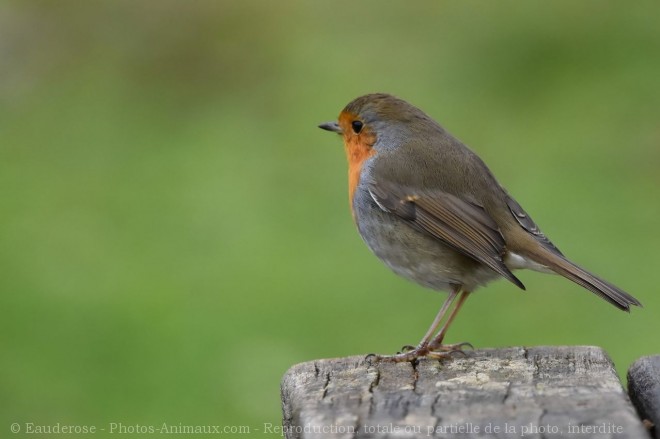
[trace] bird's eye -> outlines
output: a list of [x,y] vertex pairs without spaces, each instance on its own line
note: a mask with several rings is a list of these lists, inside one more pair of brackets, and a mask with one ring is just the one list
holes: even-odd
[[352,129],[353,130],[355,134],[359,134],[361,131],[363,127],[363,123],[361,121],[357,120],[351,123]]

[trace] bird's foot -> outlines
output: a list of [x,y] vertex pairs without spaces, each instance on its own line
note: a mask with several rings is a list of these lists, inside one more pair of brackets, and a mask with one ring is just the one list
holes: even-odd
[[474,349],[473,345],[468,342],[463,342],[452,344],[444,344],[432,342],[428,346],[428,351],[436,353],[445,353],[450,354],[459,353],[465,355],[464,348]]
[[470,343],[463,342],[449,345],[432,345],[420,345],[416,347],[408,345],[402,347],[402,351],[394,355],[385,355],[369,354],[365,359],[370,362],[412,362],[416,361],[420,358],[427,358],[439,360],[450,358],[453,354],[458,353],[465,355],[462,348],[468,346],[472,348]]

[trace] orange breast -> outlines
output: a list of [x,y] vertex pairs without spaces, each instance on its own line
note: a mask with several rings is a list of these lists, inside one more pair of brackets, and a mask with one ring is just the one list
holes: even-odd
[[353,201],[356,189],[359,183],[362,169],[364,162],[370,157],[375,154],[375,150],[370,146],[374,143],[375,137],[364,132],[359,135],[354,135],[345,140],[345,147],[348,163],[348,186],[350,207],[354,217],[353,205]]

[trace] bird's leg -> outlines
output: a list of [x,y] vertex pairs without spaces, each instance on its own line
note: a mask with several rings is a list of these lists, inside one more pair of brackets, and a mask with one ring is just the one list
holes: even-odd
[[[455,298],[460,294],[461,286],[456,286],[449,294],[423,338],[420,342],[417,347],[407,346],[404,347],[404,352],[394,355],[388,356],[370,355],[369,357],[379,361],[388,361],[399,362],[412,361],[419,357],[428,356],[430,353],[433,358],[439,358],[440,353],[448,357],[449,353],[433,352],[429,348],[432,338]],[[450,315],[450,320],[455,313],[454,310]],[[447,324],[445,324],[441,332],[446,328]]]
[[443,345],[442,342],[452,322],[465,301],[471,292],[463,290],[457,301],[456,305],[449,316],[447,320],[435,338],[428,345],[428,349],[430,352],[429,356],[434,357],[438,355],[444,356],[449,353],[462,352],[463,347],[467,346],[472,347],[470,343],[465,342],[447,345]]
[[433,336],[440,324],[446,313],[455,299],[458,295],[460,291],[460,287],[455,287],[450,293],[437,314],[431,325],[427,331],[425,335],[418,345],[418,348],[426,348],[429,344]]

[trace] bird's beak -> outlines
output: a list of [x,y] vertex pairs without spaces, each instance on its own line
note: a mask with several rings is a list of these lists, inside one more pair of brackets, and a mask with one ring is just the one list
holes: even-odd
[[319,125],[319,128],[329,131],[331,131],[340,134],[343,132],[341,128],[338,124],[337,122],[327,122]]

